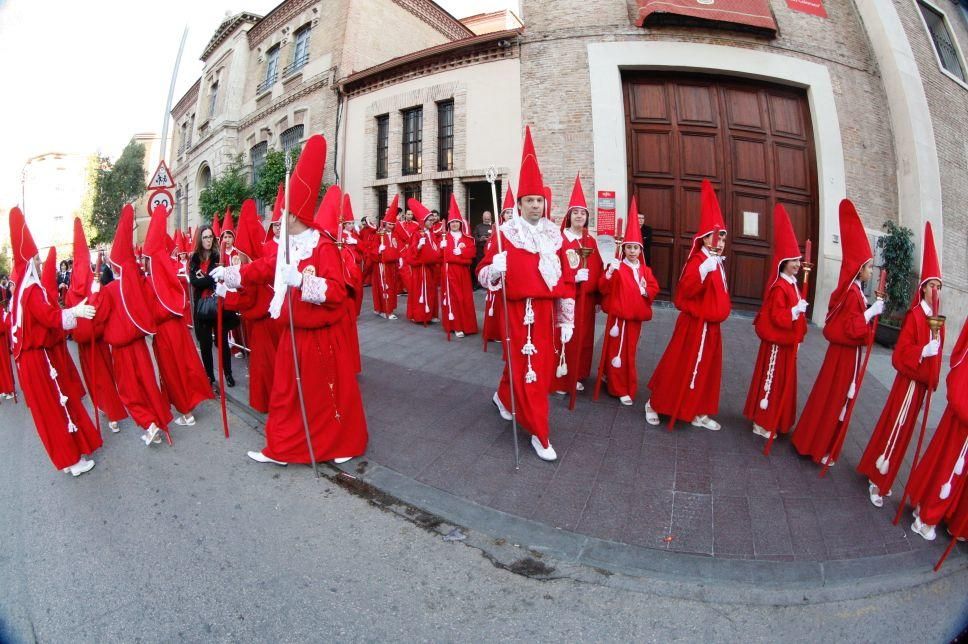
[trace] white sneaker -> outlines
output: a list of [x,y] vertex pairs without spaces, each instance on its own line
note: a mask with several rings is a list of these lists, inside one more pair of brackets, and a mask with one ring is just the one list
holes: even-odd
[[398,316],[394,314],[391,313],[387,318],[389,320],[397,320],[398,318]]
[[548,447],[544,448],[539,440],[536,436],[532,436],[531,444],[539,458],[546,461],[553,461],[557,460],[557,455],[549,441]]
[[141,439],[145,442],[146,446],[149,446],[153,443],[161,443],[161,430],[153,422],[146,431],[142,435]]
[[576,390],[579,391],[584,391],[584,386],[581,382],[577,382],[576,385]]
[[374,313],[376,316],[386,318],[387,316],[386,314],[381,312],[377,311],[374,310]]
[[78,462],[66,469],[73,477],[77,477],[91,470],[95,466],[95,462],[92,460],[87,460],[82,456]]
[[502,403],[497,392],[495,392],[492,401],[497,407],[501,417],[505,420],[509,421],[512,420],[512,415]]
[[557,395],[564,396],[568,393],[566,391],[560,390],[556,390],[553,392]]
[[248,457],[253,460],[260,463],[270,463],[275,464],[281,466],[285,466],[288,464],[285,462],[281,462],[266,456],[260,451],[248,451],[247,454]]
[[768,439],[771,437],[771,433],[767,430],[755,423],[753,425],[753,432],[757,435]]
[[465,336],[464,332],[458,331],[457,332],[456,330],[455,335],[457,338],[461,338],[465,337]]
[[183,426],[193,426],[196,424],[194,418],[192,414],[188,414],[181,416],[177,417],[174,421],[176,425]]
[[835,465],[835,461],[831,460],[829,456],[830,455],[826,455],[821,459],[820,464],[825,466],[832,467]]
[[927,541],[932,541],[936,539],[936,535],[935,526],[925,524],[918,518],[916,518],[911,527],[912,531],[916,533]]
[[336,464],[342,464],[351,460],[355,457],[340,457],[338,458],[334,458],[333,461]]
[[883,496],[880,495],[878,486],[871,482],[869,482],[869,495],[870,501],[875,507],[879,508],[883,507]]
[[627,396],[621,396],[619,399],[622,405],[629,406],[633,405],[633,399],[629,396],[625,395]]
[[646,402],[644,407],[646,418],[647,423],[654,426],[658,426],[660,423],[660,419],[658,413],[651,407],[650,400]]
[[116,433],[120,432],[119,422],[115,421],[109,421],[108,425],[112,433]]
[[698,415],[691,422],[692,426],[704,428],[713,431],[718,431],[721,429],[721,425],[707,415]]

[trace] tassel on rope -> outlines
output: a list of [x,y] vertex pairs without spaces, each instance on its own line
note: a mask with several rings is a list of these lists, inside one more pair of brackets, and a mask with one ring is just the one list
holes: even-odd
[[524,324],[527,328],[527,339],[525,344],[521,350],[523,354],[527,356],[527,364],[528,368],[525,375],[525,383],[529,384],[537,381],[537,374],[534,370],[531,360],[531,356],[537,353],[537,349],[533,343],[531,335],[532,329],[535,319],[531,298],[527,298],[525,305],[525,312],[523,320]]
[[704,348],[708,325],[705,321],[703,325],[700,343],[698,353],[689,388],[693,391],[695,388],[695,383]]
[[875,464],[878,471],[881,475],[886,475],[890,468],[890,458],[900,437],[900,430],[905,421],[912,402],[915,386],[914,380],[909,385],[904,398],[901,409],[896,418],[887,442],[885,445],[885,451],[880,455]]
[[[621,368],[622,364],[621,354],[623,346],[624,340],[625,323],[623,320],[622,328],[616,355],[611,359],[611,365],[615,368]],[[617,321],[614,328],[618,329],[618,324]]]
[[619,329],[618,322],[616,321],[609,331],[609,335],[614,338],[619,336]]
[[775,373],[775,367],[778,350],[778,345],[772,344],[771,351],[767,374],[764,386],[764,396],[759,403],[760,410],[768,410],[769,398],[771,391]]
[[564,347],[563,346],[560,353],[560,357],[556,373],[556,377],[561,378],[565,377],[568,373],[568,371]]

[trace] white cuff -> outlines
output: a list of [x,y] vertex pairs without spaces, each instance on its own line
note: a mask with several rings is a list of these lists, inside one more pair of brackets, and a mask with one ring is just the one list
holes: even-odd
[[61,313],[62,325],[63,330],[68,331],[77,327],[77,318],[73,310],[74,309],[62,309]]
[[574,327],[575,319],[575,299],[571,298],[563,298],[558,301],[558,326],[569,326]]
[[242,283],[240,269],[239,265],[232,265],[225,268],[223,275],[223,281],[228,289],[236,289],[240,287]]
[[307,275],[304,274],[300,289],[302,301],[312,304],[323,304],[326,300],[326,294],[328,286],[325,278]]

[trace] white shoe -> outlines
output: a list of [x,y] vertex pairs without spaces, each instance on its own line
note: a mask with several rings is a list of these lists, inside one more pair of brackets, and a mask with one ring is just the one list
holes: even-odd
[[721,425],[707,415],[698,415],[691,422],[692,426],[704,428],[713,431],[718,431],[721,429]]
[[531,444],[539,458],[546,461],[553,461],[557,460],[557,455],[549,441],[548,447],[544,448],[536,436],[532,436]]
[[431,323],[434,323],[439,322],[439,318],[434,317],[434,318],[431,319]]
[[553,392],[557,395],[563,396],[567,395],[567,392],[562,390],[556,390]]
[[826,455],[821,459],[820,464],[825,466],[832,467],[835,465],[835,461],[831,460],[830,459],[829,455]]
[[465,336],[464,332],[458,331],[454,333],[457,338],[461,338],[465,337]]
[[771,433],[767,430],[755,423],[753,425],[753,432],[757,435],[768,439],[771,437]]
[[912,531],[916,533],[927,541],[932,541],[936,539],[936,535],[935,526],[925,524],[918,518],[916,518],[911,527]]
[[880,495],[879,491],[878,486],[870,482],[869,483],[869,495],[870,501],[875,507],[879,508],[883,507],[883,496]]
[[495,393],[492,399],[492,401],[497,407],[501,417],[505,420],[509,421],[512,420],[512,415],[502,403],[497,393]]
[[355,457],[340,457],[338,458],[334,458],[333,461],[336,464],[342,464],[351,460]]
[[176,418],[174,421],[176,425],[183,426],[195,426],[195,420],[192,414],[188,414]]
[[398,318],[398,316],[394,314],[390,313],[387,317],[388,320],[397,320]]
[[76,477],[91,470],[95,466],[95,462],[92,460],[87,460],[82,456],[78,462],[73,465],[66,468],[67,472]]
[[579,391],[584,391],[584,386],[581,382],[577,382],[576,385],[576,390]]
[[646,418],[647,423],[651,425],[656,426],[660,424],[660,419],[658,414],[651,406],[649,401],[647,401],[644,407]]
[[378,311],[374,311],[374,314],[378,316],[379,317],[387,318],[387,314]]
[[153,423],[149,427],[143,434],[141,438],[148,447],[153,443],[161,443],[161,431],[159,427]]
[[6,393],[2,394],[2,397],[7,400],[11,400],[14,399],[14,395],[11,393]]
[[633,405],[633,399],[629,396],[625,395],[627,396],[621,396],[619,399],[622,405],[629,406]]
[[266,456],[260,451],[248,451],[247,454],[248,457],[253,460],[260,463],[270,463],[275,464],[281,466],[285,466],[288,464],[285,462],[281,462]]
[[116,433],[120,432],[119,422],[115,421],[109,421],[108,425],[112,433]]

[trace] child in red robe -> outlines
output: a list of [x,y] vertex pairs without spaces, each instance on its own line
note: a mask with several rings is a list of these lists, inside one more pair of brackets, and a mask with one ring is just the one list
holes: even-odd
[[374,313],[386,319],[393,320],[398,319],[395,313],[398,291],[397,284],[399,279],[398,271],[401,254],[401,244],[395,231],[399,196],[395,195],[386,212],[375,240],[370,250],[373,273],[371,278]]
[[474,259],[475,247],[474,239],[468,233],[467,225],[460,212],[455,198],[452,193],[450,202],[447,223],[449,230],[441,235],[440,246],[442,262],[441,277],[442,326],[448,335],[452,332],[459,338],[478,332],[478,326],[469,266]]
[[407,318],[417,324],[425,324],[438,320],[439,310],[438,283],[435,278],[436,274],[434,268],[441,262],[441,253],[437,239],[431,230],[433,223],[429,210],[420,202],[411,198],[407,205],[421,223],[421,229],[413,234],[403,256],[406,263],[410,268],[410,276],[408,287]]

